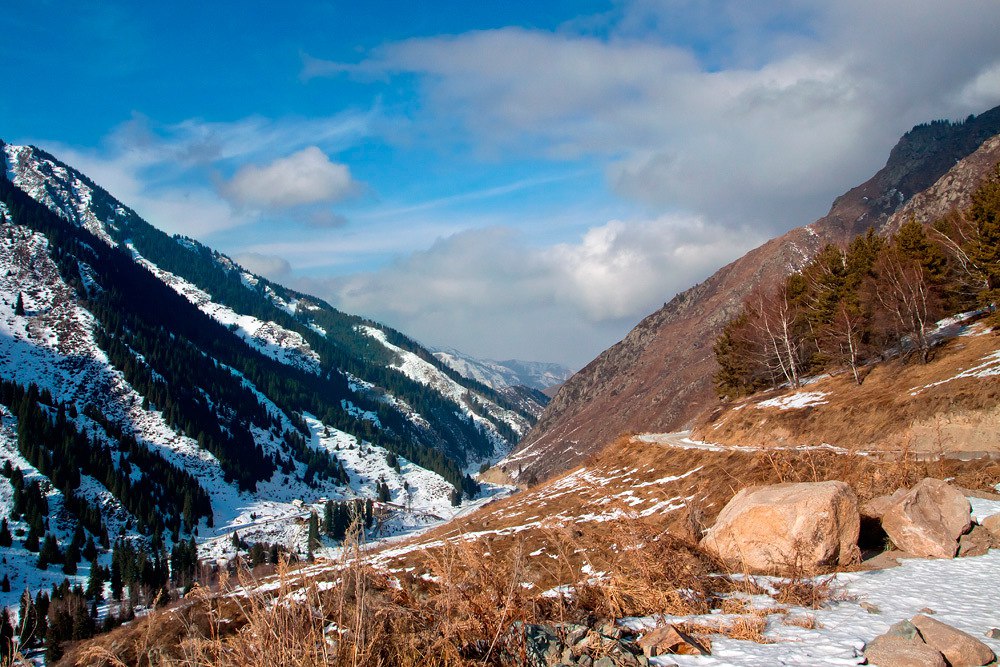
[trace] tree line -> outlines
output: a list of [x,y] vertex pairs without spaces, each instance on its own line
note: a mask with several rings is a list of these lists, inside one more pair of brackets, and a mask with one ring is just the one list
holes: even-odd
[[864,380],[864,367],[873,360],[898,354],[927,362],[932,356],[934,324],[945,315],[975,308],[994,313],[1000,293],[1000,165],[996,167],[973,195],[968,209],[952,212],[927,227],[910,218],[897,232],[885,238],[870,231],[852,240],[846,248],[828,244],[807,266],[775,286],[755,288],[746,299],[739,314],[727,324],[713,346],[718,369],[713,381],[720,396],[731,398],[782,385],[799,387],[804,377],[832,368],[848,368],[858,385]]

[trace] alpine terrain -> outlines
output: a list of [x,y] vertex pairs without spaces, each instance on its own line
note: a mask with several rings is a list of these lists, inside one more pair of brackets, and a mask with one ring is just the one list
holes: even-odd
[[567,381],[543,413],[538,423],[501,465],[508,474],[522,480],[543,479],[578,464],[626,432],[675,431],[691,425],[697,416],[715,405],[713,377],[717,369],[712,344],[728,320],[734,317],[753,287],[774,284],[806,265],[826,244],[846,245],[852,238],[870,229],[882,235],[895,229],[912,215],[925,223],[966,202],[984,174],[1000,159],[1000,142],[991,139],[1000,131],[1000,106],[961,122],[938,121],[914,127],[897,142],[884,166],[872,178],[837,198],[826,216],[768,242],[726,266],[705,281],[681,293],[639,323],[623,340],[605,351]]
[[162,233],[77,170],[36,147],[0,144],[5,167],[0,175],[0,463],[0,505],[4,562],[2,604],[15,604],[25,588],[33,592],[64,581],[102,581],[127,560],[147,563],[124,576],[154,592],[166,584],[168,557],[189,564],[172,568],[174,579],[203,556],[258,543],[304,554],[342,540],[347,518],[338,529],[328,521],[324,536],[310,534],[309,515],[336,515],[361,506],[372,534],[387,534],[449,516],[453,507],[479,495],[481,486],[466,473],[505,456],[533,422],[540,405],[534,391],[492,388],[461,375],[404,334],[259,277],[197,241]]

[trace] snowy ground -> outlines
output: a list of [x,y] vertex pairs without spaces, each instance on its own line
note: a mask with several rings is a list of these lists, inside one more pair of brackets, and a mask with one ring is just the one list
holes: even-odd
[[[770,615],[765,635],[774,643],[766,644],[730,639],[720,635],[712,635],[712,656],[669,655],[652,659],[653,665],[768,667],[779,665],[857,665],[863,663],[862,650],[865,643],[888,630],[890,625],[931,609],[936,619],[960,629],[980,639],[1000,655],[1000,640],[987,638],[985,632],[1000,625],[997,602],[1000,598],[1000,550],[995,549],[983,556],[952,559],[908,559],[901,561],[900,567],[877,571],[837,574],[834,584],[839,599],[818,610],[789,607],[789,613]],[[725,619],[720,615],[709,616],[626,619],[622,624],[635,629],[654,626],[658,620],[710,624]],[[979,520],[1000,512],[1000,502],[971,498],[973,513]],[[813,616],[818,624],[810,630],[785,623],[786,618],[800,618]],[[754,596],[755,607],[779,606],[765,596]],[[870,613],[861,606],[862,601],[875,606],[879,613]]]

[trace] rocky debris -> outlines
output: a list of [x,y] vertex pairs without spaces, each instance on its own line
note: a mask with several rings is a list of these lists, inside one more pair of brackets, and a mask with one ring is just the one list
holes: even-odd
[[[513,623],[501,653],[501,663],[513,667],[565,667],[575,665],[586,667],[645,667],[650,664],[649,657],[674,654],[711,655],[711,645],[706,639],[696,638],[671,625],[650,631],[640,638],[633,633],[618,626],[612,621],[590,627],[569,623],[559,623],[550,625]],[[481,652],[469,651],[465,657],[482,658]]]
[[710,645],[691,636],[673,625],[668,625],[649,631],[638,640],[638,644],[642,649],[644,655],[650,658],[666,654],[703,655],[710,655]]
[[981,521],[981,525],[990,533],[995,543],[1000,547],[1000,514],[996,514],[986,518]]
[[991,663],[995,657],[991,649],[982,642],[968,634],[923,614],[918,614],[908,621],[904,620],[895,624],[885,633],[875,638],[865,646],[864,654],[869,664],[876,664],[882,667],[979,667]]
[[942,480],[927,477],[901,496],[882,515],[882,527],[896,546],[913,555],[923,557],[953,558],[959,549],[959,539],[971,526],[971,505],[962,493]]
[[974,525],[969,533],[960,536],[959,541],[958,556],[962,557],[971,556],[981,556],[986,554],[992,546],[994,541],[989,531],[980,525]]
[[932,618],[928,616],[918,614],[911,619],[912,623],[917,627],[925,643],[942,653],[951,667],[979,667],[993,661],[995,656],[992,650],[985,644],[971,635]]
[[733,569],[768,574],[799,573],[829,566],[846,565],[859,561],[860,553],[857,545],[860,523],[857,497],[851,487],[840,481],[788,483],[741,490],[726,506],[701,543],[701,547],[719,558]]
[[898,502],[901,497],[907,493],[907,489],[899,489],[892,494],[879,496],[869,500],[861,505],[859,510],[862,518],[881,521],[886,511],[891,507]]

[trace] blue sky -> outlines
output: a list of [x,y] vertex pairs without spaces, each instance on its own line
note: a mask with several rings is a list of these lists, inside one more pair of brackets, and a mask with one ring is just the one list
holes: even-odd
[[765,239],[824,214],[833,197],[874,173],[899,135],[917,122],[976,114],[1000,103],[1000,5],[994,2],[842,2],[634,0],[545,2],[301,3],[293,9],[264,2],[221,3],[32,2],[13,0],[1,15],[5,85],[0,100],[0,136],[9,142],[35,142],[80,168],[154,224],[207,242],[275,280],[316,293],[342,308],[384,321],[431,345],[454,347],[483,357],[552,360],[580,367],[665,301]]

